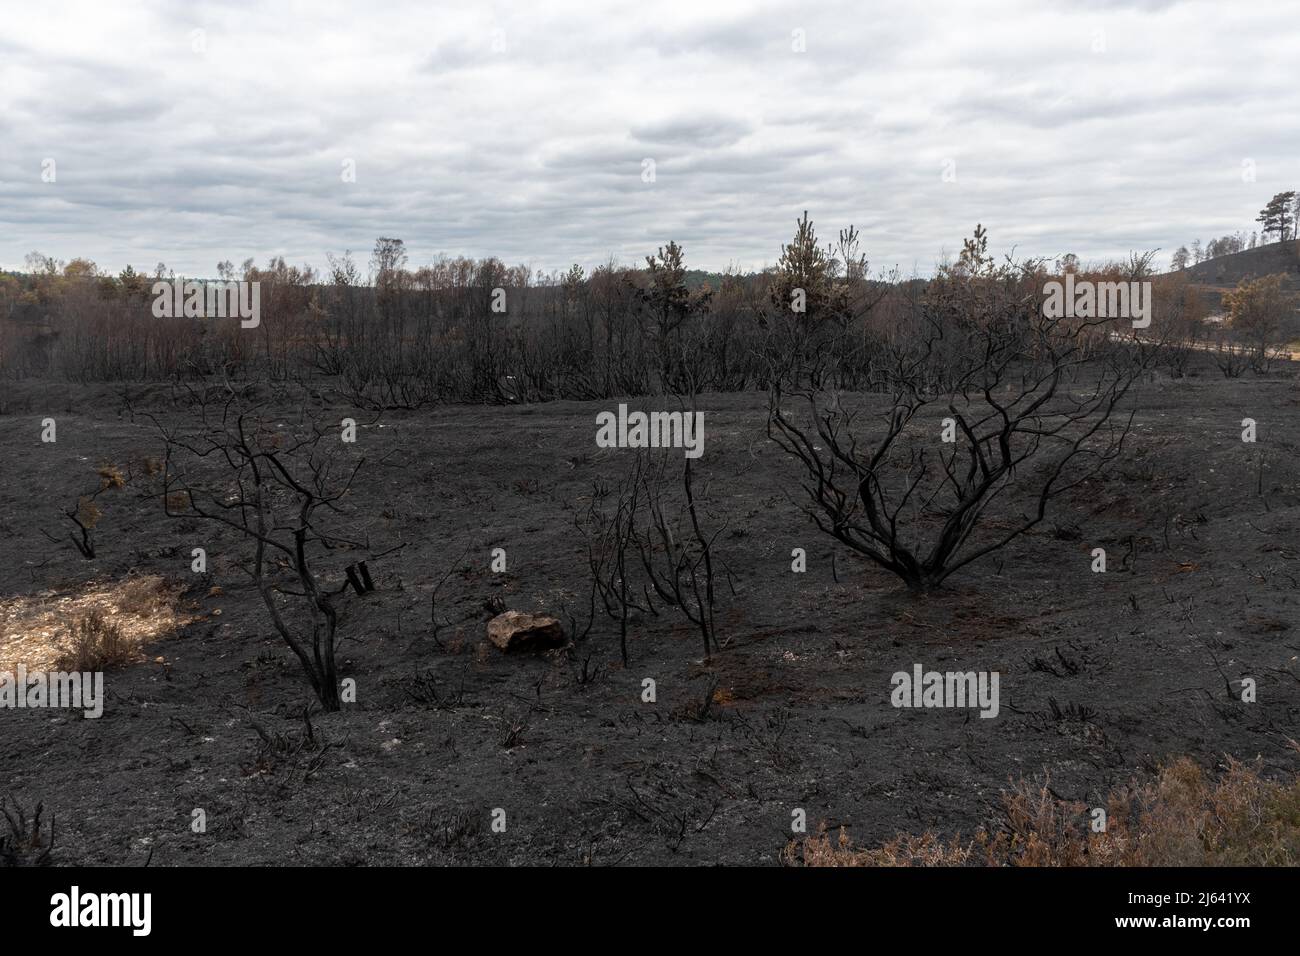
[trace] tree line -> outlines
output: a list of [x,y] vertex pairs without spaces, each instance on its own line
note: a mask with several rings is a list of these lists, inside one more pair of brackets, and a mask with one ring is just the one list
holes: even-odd
[[[255,328],[227,319],[159,318],[152,311],[154,283],[175,277],[161,262],[150,275],[127,268],[112,276],[84,258],[64,263],[34,252],[24,273],[0,273],[0,378],[49,377],[78,382],[142,382],[207,380],[316,382],[364,408],[416,407],[439,402],[527,402],[652,394],[763,390],[793,370],[811,386],[853,391],[880,388],[880,365],[925,329],[924,302],[948,270],[968,270],[987,253],[987,236],[980,228],[957,259],[929,278],[873,271],[852,225],[824,243],[805,212],[773,266],[755,274],[730,271],[703,281],[687,267],[684,247],[670,240],[633,268],[611,260],[593,268],[540,273],[492,258],[445,257],[413,267],[402,239],[381,236],[364,264],[349,253],[328,256],[324,272],[273,258],[266,265],[218,263],[218,278],[260,283],[261,317]],[[1085,269],[1074,256],[1023,263],[1039,279],[1060,271],[1105,280],[1156,279],[1156,326],[1170,342],[1190,342],[1198,337],[1200,315],[1186,284],[1152,274],[1149,254]],[[1250,321],[1279,337],[1287,323]]]

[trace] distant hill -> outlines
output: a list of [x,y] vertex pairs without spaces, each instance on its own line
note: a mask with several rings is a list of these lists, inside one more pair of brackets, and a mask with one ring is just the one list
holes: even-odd
[[1222,293],[1234,289],[1243,278],[1257,278],[1278,273],[1287,275],[1284,286],[1292,292],[1300,292],[1300,242],[1289,240],[1214,258],[1189,267],[1182,271],[1191,281],[1202,287],[1204,300],[1212,312],[1221,308]]

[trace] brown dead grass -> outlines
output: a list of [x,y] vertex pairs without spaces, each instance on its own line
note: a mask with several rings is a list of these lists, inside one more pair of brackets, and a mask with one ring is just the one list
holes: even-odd
[[1092,832],[1089,806],[1053,797],[1048,785],[1021,781],[1003,796],[1003,819],[991,829],[981,828],[969,841],[956,837],[946,840],[931,832],[900,835],[876,848],[855,848],[842,827],[834,840],[826,831],[787,844],[781,858],[788,865],[821,866],[1020,866],[1073,867],[1106,866],[1290,866],[1300,865],[1300,774],[1285,783],[1266,779],[1254,768],[1229,757],[1226,771],[1214,779],[1190,758],[1181,758],[1164,767],[1153,781],[1113,791],[1106,801],[1107,825],[1104,832]]
[[78,501],[76,516],[81,525],[88,529],[93,529],[103,515],[102,511],[91,498],[82,495]]
[[55,669],[64,672],[89,672],[102,671],[125,666],[134,660],[137,650],[127,638],[118,622],[107,616],[102,607],[95,607],[77,616],[70,630],[70,636],[63,651],[55,662]]
[[118,489],[125,487],[127,480],[125,475],[119,467],[111,463],[102,463],[96,470],[96,474],[100,478],[101,490]]
[[93,652],[95,647],[110,660],[125,663],[140,659],[144,645],[171,634],[195,619],[181,607],[181,585],[167,582],[160,575],[139,575],[111,581],[90,583],[77,591],[52,591],[0,599],[0,670],[12,670],[22,663],[29,671],[72,670],[59,664]]

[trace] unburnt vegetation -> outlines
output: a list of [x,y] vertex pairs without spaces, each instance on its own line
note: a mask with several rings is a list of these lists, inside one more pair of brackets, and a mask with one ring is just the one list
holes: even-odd
[[[1300,776],[1280,781],[1262,777],[1257,769],[1229,758],[1216,777],[1188,758],[1178,758],[1148,780],[1112,790],[1101,807],[1090,808],[1080,802],[1060,799],[1047,782],[1018,781],[1003,793],[999,822],[978,829],[969,839],[932,833],[899,836],[876,848],[855,848],[845,829],[833,835],[825,830],[802,840],[791,840],[782,856],[785,864],[817,867],[860,866],[1108,866],[1300,866]],[[1092,825],[1104,820],[1104,828]]]

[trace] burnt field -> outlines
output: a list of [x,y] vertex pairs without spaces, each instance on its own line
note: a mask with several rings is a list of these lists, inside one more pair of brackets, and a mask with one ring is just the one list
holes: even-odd
[[[1273,376],[1224,379],[1210,369],[1178,382],[1156,375],[1141,383],[1123,453],[1106,471],[1052,502],[1046,521],[922,593],[819,532],[804,512],[798,467],[768,436],[765,394],[700,395],[706,448],[693,467],[700,512],[719,565],[713,650],[706,657],[696,625],[652,594],[629,617],[625,666],[617,622],[595,601],[584,522],[595,490],[617,486],[634,451],[595,445],[596,418],[617,400],[369,412],[323,396],[260,389],[263,411],[291,448],[305,421],[356,421],[356,442],[333,441],[352,484],[326,512],[338,538],[312,558],[320,582],[337,593],[338,678],[355,690],[336,713],[322,709],[252,582],[250,542],[235,529],[198,518],[173,497],[163,432],[195,416],[166,386],[8,385],[0,430],[7,450],[0,487],[0,669],[51,667],[67,649],[74,620],[96,606],[128,644],[105,674],[102,717],[55,709],[0,711],[0,752],[9,799],[57,819],[54,862],[108,865],[521,863],[544,864],[778,863],[800,809],[809,830],[843,827],[857,845],[875,845],[902,833],[970,834],[994,818],[1011,780],[1046,781],[1057,798],[1092,805],[1183,755],[1213,772],[1234,756],[1273,778],[1300,770],[1300,753],[1287,741],[1300,731],[1300,391],[1290,367]],[[891,674],[925,670],[999,673],[999,709],[893,707]],[[505,654],[487,640],[487,620],[507,609],[555,616],[565,628],[561,647]],[[346,567],[365,559],[375,590],[346,591]],[[1024,503],[1011,499],[984,519],[994,529]],[[1242,442],[1242,418],[1257,421],[1257,442]],[[57,441],[41,442],[44,419],[56,422]],[[1106,549],[1106,573],[1094,573],[1094,548]],[[806,572],[791,570],[796,548],[806,549]],[[853,396],[870,414],[884,397]],[[193,570],[194,548],[205,549],[206,568]]]

